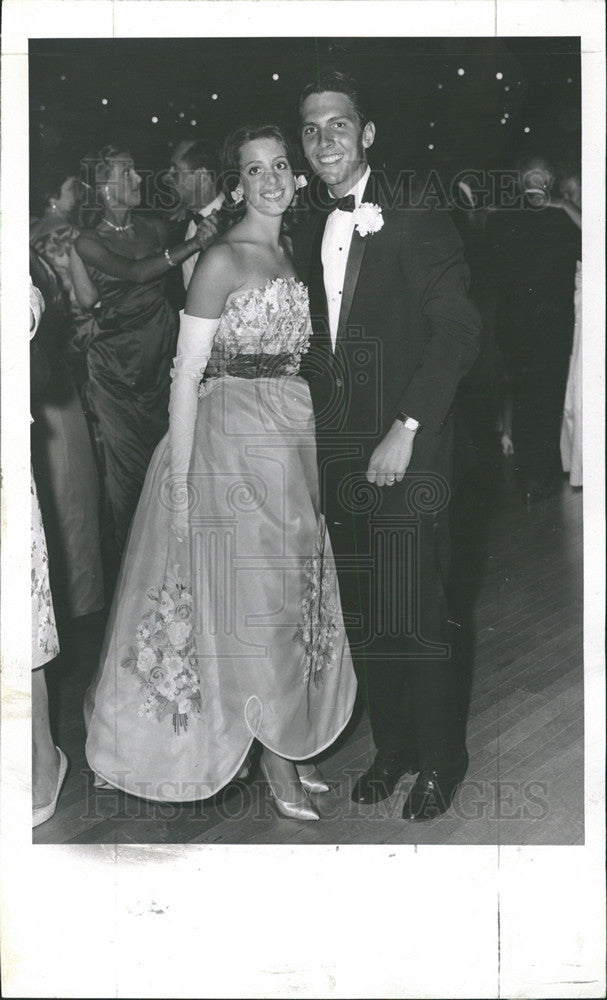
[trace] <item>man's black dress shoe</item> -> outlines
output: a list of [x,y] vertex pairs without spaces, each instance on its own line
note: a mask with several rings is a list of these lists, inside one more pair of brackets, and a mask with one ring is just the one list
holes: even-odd
[[408,796],[403,808],[402,818],[413,821],[425,821],[433,819],[445,812],[451,806],[456,792],[463,779],[466,772],[466,766],[453,772],[429,770],[422,770]]
[[419,769],[414,760],[408,760],[400,754],[378,751],[374,762],[368,770],[359,778],[354,787],[351,796],[352,801],[363,804],[374,804],[391,796],[401,776],[407,773],[414,773]]

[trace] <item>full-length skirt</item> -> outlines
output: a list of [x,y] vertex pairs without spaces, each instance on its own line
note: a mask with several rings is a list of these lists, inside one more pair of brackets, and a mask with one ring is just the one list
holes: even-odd
[[[333,556],[319,505],[313,418],[308,386],[298,375],[280,378],[220,378],[207,384],[200,399],[185,499],[171,488],[168,436],[161,441],[153,456],[127,542],[97,677],[86,697],[87,759],[93,771],[105,781],[143,798],[186,802],[214,795],[236,775],[255,739],[281,756],[298,761],[312,757],[328,747],[345,727],[353,709],[356,683],[344,628]],[[189,543],[180,543],[170,529],[172,509],[186,502],[189,512]]]
[[51,561],[51,575],[57,614],[61,610],[70,617],[78,617],[100,610],[104,604],[104,596],[99,529],[98,476],[86,421],[78,394],[65,364],[61,362],[54,366],[52,380],[42,399],[36,403],[32,433],[32,458]]
[[33,473],[31,475],[31,585],[32,669],[37,669],[56,657],[60,651],[49,578],[48,558],[46,541]]

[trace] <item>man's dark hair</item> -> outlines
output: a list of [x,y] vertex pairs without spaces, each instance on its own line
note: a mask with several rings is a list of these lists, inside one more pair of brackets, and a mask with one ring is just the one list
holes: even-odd
[[328,68],[320,72],[316,80],[305,85],[301,92],[299,100],[299,113],[301,117],[303,103],[310,95],[331,92],[342,93],[349,97],[363,129],[370,119],[363,107],[358,85],[354,78],[336,69]]
[[220,151],[218,145],[210,140],[196,140],[183,154],[181,158],[187,169],[194,171],[201,169],[207,169],[216,179],[220,170]]

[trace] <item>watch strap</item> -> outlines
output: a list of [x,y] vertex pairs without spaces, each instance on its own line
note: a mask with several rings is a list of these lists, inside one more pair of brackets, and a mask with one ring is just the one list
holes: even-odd
[[397,415],[397,419],[402,422],[405,427],[410,430],[415,431],[419,430],[420,426],[419,421],[403,412],[401,412]]

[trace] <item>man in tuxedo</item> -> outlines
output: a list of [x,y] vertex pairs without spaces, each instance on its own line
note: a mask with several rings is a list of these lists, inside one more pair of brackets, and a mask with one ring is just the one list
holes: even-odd
[[[448,502],[452,444],[451,407],[458,383],[477,357],[480,334],[478,316],[467,296],[468,274],[459,238],[446,212],[406,208],[400,193],[369,167],[366,155],[375,138],[375,126],[362,110],[355,81],[330,70],[303,89],[300,102],[301,136],[305,156],[319,180],[317,218],[296,246],[296,260],[309,285],[314,332],[305,368],[315,409],[321,494],[338,566],[346,623],[377,750],[374,762],[356,783],[351,796],[358,803],[374,803],[391,795],[400,777],[407,772],[419,774],[403,808],[405,819],[427,820],[448,808],[467,768],[463,719],[458,707],[458,688],[449,639],[444,585],[449,563]],[[301,265],[308,255],[309,272]]]
[[[216,186],[220,171],[220,158],[218,146],[212,141],[191,139],[179,142],[173,151],[167,177],[179,200],[170,220],[169,244],[175,244],[191,238],[201,222],[205,219],[205,229],[211,239],[217,231],[217,213],[223,202],[223,194],[217,194]],[[174,284],[168,293],[176,308],[183,308],[185,297],[199,254],[194,254],[182,264],[180,279],[174,279]]]

